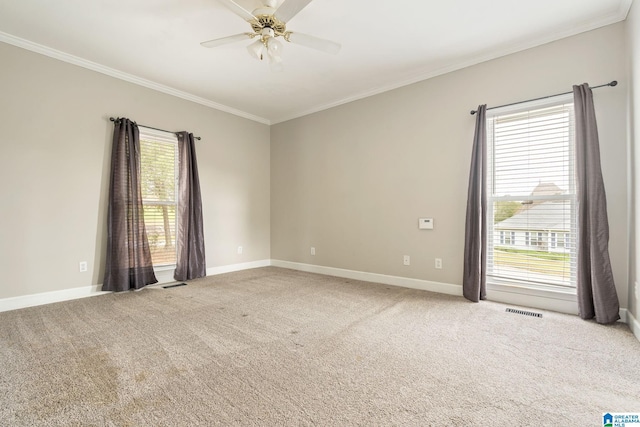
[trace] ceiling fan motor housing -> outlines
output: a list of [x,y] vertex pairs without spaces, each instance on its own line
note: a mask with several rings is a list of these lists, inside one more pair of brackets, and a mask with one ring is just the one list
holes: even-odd
[[250,23],[254,32],[260,35],[262,34],[262,29],[267,28],[271,28],[274,32],[276,36],[282,36],[286,31],[286,24],[276,18],[273,14],[275,11],[273,8],[265,7],[264,8],[256,9],[253,13],[256,19]]

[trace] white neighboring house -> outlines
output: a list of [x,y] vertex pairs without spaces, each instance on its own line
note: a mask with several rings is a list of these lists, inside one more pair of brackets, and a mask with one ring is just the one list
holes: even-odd
[[[571,225],[571,218],[574,213],[571,208],[571,202],[565,199],[540,202],[523,202],[522,207],[516,214],[494,225],[494,247],[498,247],[527,250],[565,253],[569,252]],[[554,184],[548,183],[541,183],[531,194],[536,196],[561,194],[562,190]]]

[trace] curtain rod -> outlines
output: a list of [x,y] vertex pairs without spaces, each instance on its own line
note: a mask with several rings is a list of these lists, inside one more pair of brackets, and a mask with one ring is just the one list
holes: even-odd
[[[540,100],[555,97],[569,94],[573,93],[572,91],[563,93],[536,98],[528,100],[511,103],[494,107],[486,108],[489,110],[509,106],[516,105],[528,102]],[[609,86],[614,87],[619,83],[615,80],[611,82],[590,88],[593,89]],[[477,113],[477,110],[472,110],[469,114],[473,115]]]
[[[139,126],[159,131],[166,132],[174,134],[177,132],[173,132],[162,129],[157,128],[144,125],[139,125]],[[114,122],[119,119],[117,119],[113,117],[110,117],[110,121],[113,122]],[[194,136],[194,139],[199,140],[201,140],[201,137],[197,136]]]

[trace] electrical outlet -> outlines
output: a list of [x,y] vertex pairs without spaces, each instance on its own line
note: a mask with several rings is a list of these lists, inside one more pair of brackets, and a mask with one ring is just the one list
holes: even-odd
[[404,255],[403,263],[405,266],[409,266],[410,264],[410,256],[408,255]]
[[242,246],[238,246],[237,250],[237,254],[239,255],[243,254],[243,248]]
[[443,268],[442,263],[442,259],[440,258],[435,258],[435,268],[437,269],[441,269]]
[[83,261],[79,263],[79,271],[82,272],[87,272],[88,268],[88,265],[86,261]]
[[310,250],[310,255],[314,256],[316,255],[316,251],[315,247],[311,247]]

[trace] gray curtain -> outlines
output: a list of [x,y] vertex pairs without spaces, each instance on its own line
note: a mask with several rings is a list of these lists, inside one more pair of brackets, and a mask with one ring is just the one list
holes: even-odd
[[578,208],[578,230],[577,291],[580,316],[584,319],[594,319],[599,323],[605,324],[614,322],[619,319],[619,303],[614,283],[608,250],[609,230],[605,191],[601,172],[599,142],[592,92],[587,83],[573,86],[576,136],[576,161]]
[[185,132],[177,132],[179,156],[179,176],[178,219],[176,242],[177,248],[177,263],[174,278],[178,280],[188,280],[206,276],[206,270],[203,225],[202,206],[194,139],[193,134]]
[[125,118],[118,118],[114,123],[110,185],[107,224],[108,229],[107,244],[106,267],[102,290],[118,292],[133,289],[139,289],[149,284],[156,283],[148,241],[145,229],[140,182],[140,156],[139,133],[137,124]]
[[477,110],[475,131],[469,180],[465,230],[464,266],[463,273],[463,296],[471,301],[476,302],[486,299],[486,252],[485,248],[487,239],[486,210],[487,205],[486,182],[486,105],[480,105]]

